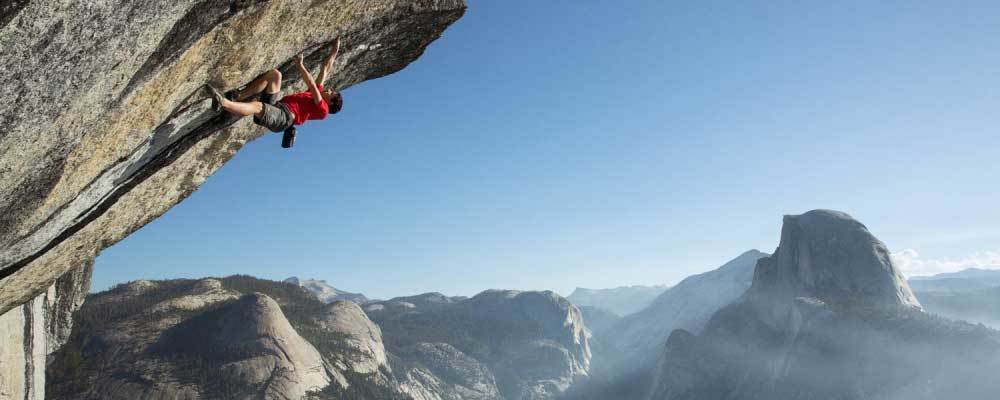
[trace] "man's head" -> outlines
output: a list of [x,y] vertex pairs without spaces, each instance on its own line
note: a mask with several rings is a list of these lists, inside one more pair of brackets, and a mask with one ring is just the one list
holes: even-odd
[[342,95],[338,92],[331,89],[326,89],[322,91],[322,96],[327,103],[330,114],[335,114],[341,110],[343,104]]

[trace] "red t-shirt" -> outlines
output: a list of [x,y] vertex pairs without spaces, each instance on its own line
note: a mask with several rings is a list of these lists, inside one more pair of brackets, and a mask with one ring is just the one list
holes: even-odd
[[[302,92],[296,93],[283,97],[281,100],[294,115],[294,125],[300,125],[309,120],[321,120],[327,117],[329,113],[329,107],[327,102],[322,100],[317,104],[313,99],[311,92],[307,90]],[[317,85],[321,92],[324,88],[320,85]]]

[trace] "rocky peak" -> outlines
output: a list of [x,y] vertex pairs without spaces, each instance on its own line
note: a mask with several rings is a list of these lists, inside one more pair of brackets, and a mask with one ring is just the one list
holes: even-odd
[[902,275],[893,264],[887,247],[871,233],[864,225],[845,213],[831,210],[814,210],[801,215],[788,215],[784,217],[779,246],[773,255],[758,261],[751,288],[748,293],[750,299],[771,299],[788,300],[800,297],[812,298],[833,305],[846,306],[919,308],[920,304],[912,292]]
[[579,309],[564,298],[551,291],[530,291],[524,292],[512,290],[487,290],[464,302],[479,312],[497,320],[523,320],[537,326],[542,334],[555,340],[573,353],[574,365],[574,372],[586,376],[590,364],[591,352],[589,341],[589,332],[585,326],[583,316]]
[[454,303],[454,299],[439,292],[430,292],[411,296],[396,297],[389,300],[390,303],[400,305],[411,308],[416,307],[438,307]]
[[604,289],[596,289],[577,287],[566,299],[578,306],[590,306],[608,310],[623,316],[636,312],[647,306],[659,295],[668,289],[664,284],[654,286],[626,286]]
[[329,284],[325,280],[305,279],[301,279],[297,277],[291,277],[284,280],[283,282],[304,288],[315,295],[323,302],[330,303],[341,300],[351,301],[358,304],[368,303],[369,299],[364,295],[359,293],[354,293],[341,290]]
[[356,303],[349,301],[335,301],[327,306],[323,313],[317,318],[317,322],[321,328],[328,332],[341,335],[344,345],[353,350],[339,356],[336,362],[341,370],[350,370],[365,374],[377,372],[379,368],[390,369],[383,343],[382,334],[380,328],[370,320]]
[[303,397],[307,392],[322,389],[330,383],[332,376],[319,352],[308,342],[300,336],[285,317],[277,302],[265,294],[253,293],[244,296],[223,311],[215,322],[218,333],[209,338],[223,348],[255,354],[259,356],[225,364],[223,375],[260,386],[259,392],[270,398],[281,398],[289,395]]
[[743,298],[716,311],[702,332],[698,336],[679,329],[670,335],[654,374],[648,400],[667,400],[736,398],[745,399],[935,399],[939,398],[992,399],[997,392],[997,381],[988,377],[1000,362],[1000,338],[996,331],[927,314],[920,309],[920,305],[890,259],[886,246],[872,235],[864,225],[842,212],[818,210],[784,218],[780,243],[774,255],[757,261],[752,287]]

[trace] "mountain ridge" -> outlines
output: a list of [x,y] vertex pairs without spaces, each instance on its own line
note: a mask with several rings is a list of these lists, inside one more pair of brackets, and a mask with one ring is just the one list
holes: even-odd
[[370,301],[364,294],[344,291],[332,286],[324,280],[307,279],[303,279],[294,276],[284,279],[283,282],[299,286],[308,290],[314,294],[322,301],[329,303],[340,300],[350,301],[360,305],[362,305]]
[[639,311],[650,303],[657,296],[667,289],[667,285],[656,285],[650,286],[636,285],[602,289],[594,289],[578,287],[566,298],[578,306],[590,306],[608,310],[619,315],[627,315]]
[[[78,321],[68,343],[53,356],[46,391],[53,399],[100,398],[142,399],[177,398],[304,398],[311,400],[355,398],[418,399],[553,399],[590,371],[589,335],[577,308],[553,292],[489,290],[468,299],[442,303],[418,301],[414,307],[395,307],[382,312],[365,313],[357,303],[341,300],[326,304],[303,286],[242,276],[193,280],[135,281],[90,296],[78,314]],[[410,298],[450,298],[434,293]]]
[[1000,367],[1000,333],[983,327],[932,316],[924,312],[893,264],[884,245],[861,224],[843,212],[816,210],[797,216],[784,217],[781,238],[776,254],[758,261],[752,286],[741,299],[718,310],[700,334],[677,329],[670,335],[645,398],[655,400],[722,398],[761,399],[930,399],[939,398],[990,399],[1000,388],[1000,384],[987,377],[992,368]]

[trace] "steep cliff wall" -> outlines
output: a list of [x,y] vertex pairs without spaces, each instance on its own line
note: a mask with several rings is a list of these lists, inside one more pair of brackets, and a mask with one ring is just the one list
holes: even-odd
[[465,10],[464,0],[206,0],[111,0],[95,1],[47,0],[7,2],[0,13],[0,69],[6,73],[0,90],[0,186],[0,282],[0,315],[43,293],[63,272],[88,263],[101,251],[158,216],[189,195],[248,141],[264,133],[245,119],[237,122],[213,112],[198,88],[207,81],[228,90],[239,87],[270,68],[282,67],[290,85],[299,81],[289,61],[304,50],[309,66],[317,66],[331,40],[341,35],[345,43],[328,85],[340,89],[397,71],[415,59]]
[[41,400],[45,398],[45,371],[48,355],[54,352],[68,340],[72,326],[72,313],[80,308],[89,290],[92,264],[88,264],[63,275],[42,294],[0,316],[0,400]]
[[0,399],[43,399],[45,357],[68,339],[72,312],[78,308],[89,289],[90,269],[97,254],[182,201],[247,143],[265,133],[245,119],[238,121],[213,112],[199,88],[206,82],[232,91],[275,66],[283,70],[287,87],[303,87],[290,61],[303,52],[309,66],[317,67],[333,38],[343,37],[343,45],[328,86],[339,89],[396,72],[420,56],[426,47],[465,12],[464,0],[39,0],[0,3],[0,70],[4,70],[4,83],[0,85],[0,212]]

